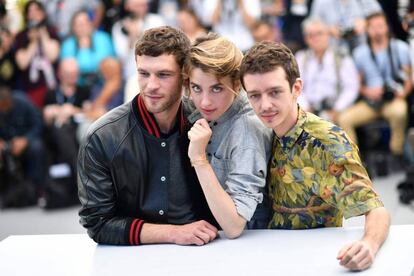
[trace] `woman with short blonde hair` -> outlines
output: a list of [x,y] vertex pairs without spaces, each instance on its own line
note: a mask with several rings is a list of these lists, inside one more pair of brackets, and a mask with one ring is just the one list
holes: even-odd
[[184,65],[184,72],[186,80],[187,94],[197,109],[189,117],[190,121],[195,122],[188,134],[190,141],[188,154],[197,175],[211,211],[228,238],[236,238],[241,234],[247,223],[253,228],[265,228],[267,224],[266,208],[262,208],[260,218],[257,214],[252,221],[257,205],[262,203],[267,171],[267,162],[270,155],[271,131],[266,128],[254,114],[240,85],[239,71],[243,55],[237,47],[227,39],[214,34],[209,34],[196,40]]

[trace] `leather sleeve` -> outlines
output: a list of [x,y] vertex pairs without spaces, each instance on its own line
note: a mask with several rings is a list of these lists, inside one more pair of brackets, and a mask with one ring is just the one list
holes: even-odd
[[95,242],[104,244],[125,245],[140,245],[139,236],[143,224],[143,220],[129,217],[122,217],[116,216],[116,187],[112,180],[109,163],[110,157],[105,154],[105,148],[98,135],[92,134],[85,143],[80,148],[78,159],[78,191],[81,204],[81,208],[79,212],[80,218],[80,222],[87,230],[88,234]]

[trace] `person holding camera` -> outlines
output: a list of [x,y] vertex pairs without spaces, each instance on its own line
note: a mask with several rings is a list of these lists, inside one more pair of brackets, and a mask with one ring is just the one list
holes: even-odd
[[36,1],[28,1],[25,7],[24,11],[25,29],[18,34],[15,41],[16,55],[16,62],[22,73],[20,81],[21,85],[19,88],[25,92],[33,103],[38,107],[43,107],[45,94],[48,90],[56,87],[55,68],[57,60],[59,56],[60,48],[59,40],[56,32],[52,27],[48,25],[46,12],[44,6],[40,3]]
[[134,56],[134,46],[136,41],[143,32],[148,29],[165,25],[165,21],[160,15],[148,13],[149,5],[148,0],[126,0],[124,3],[124,8],[126,12],[126,16],[122,19],[115,23],[112,29],[112,36],[114,41],[117,41],[114,44],[116,54],[121,61],[123,68],[123,75],[125,79],[136,74],[136,68]]
[[315,17],[320,19],[329,25],[330,33],[335,43],[339,46],[351,52],[356,46],[363,44],[365,38],[366,24],[365,17],[373,13],[382,11],[380,5],[374,0],[366,0],[362,1],[358,0],[314,0],[312,4],[310,16]]
[[12,92],[9,86],[0,85],[0,180],[2,180],[6,171],[6,181],[0,181],[0,189],[15,187],[19,184],[17,180],[28,180],[35,185],[32,190],[37,189],[38,195],[40,195],[45,175],[44,158],[44,148],[41,137],[42,131],[42,122],[40,113],[26,97],[21,93]]
[[256,21],[261,17],[261,8],[260,1],[256,0],[225,0],[221,1],[215,0],[205,1],[203,6],[206,16],[204,16],[208,19],[207,23],[212,26],[212,31],[227,38],[234,43],[243,52],[247,51],[254,43],[254,39],[251,32],[251,28]]
[[308,49],[301,50],[296,53],[296,57],[302,78],[305,83],[301,94],[298,98],[299,105],[305,110],[313,113],[331,122],[336,123],[339,114],[354,103],[358,96],[359,83],[358,78],[358,72],[351,56],[338,50],[334,47],[330,46],[330,41],[329,26],[319,19],[315,18],[309,18],[302,22],[304,37]]
[[367,17],[367,24],[368,44],[357,47],[354,52],[354,57],[360,76],[361,83],[360,94],[362,99],[353,106],[341,114],[338,119],[339,124],[347,133],[354,142],[358,142],[354,128],[368,124],[379,118],[383,118],[389,123],[391,131],[390,149],[393,154],[399,157],[403,154],[404,139],[408,114],[408,110],[406,98],[411,93],[412,87],[412,79],[409,46],[404,42],[390,37],[386,18],[383,13],[376,13]]
[[80,74],[78,85],[86,89],[90,89],[96,83],[98,79],[97,77],[100,63],[106,58],[111,57],[115,57],[115,53],[112,41],[112,39],[108,33],[98,30],[94,27],[93,22],[87,10],[79,10],[73,15],[71,23],[71,31],[72,35],[63,41],[60,56],[61,61],[66,58],[75,58],[79,66]]

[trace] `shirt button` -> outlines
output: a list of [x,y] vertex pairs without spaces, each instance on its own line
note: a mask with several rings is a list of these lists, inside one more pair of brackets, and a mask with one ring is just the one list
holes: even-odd
[[161,144],[161,147],[165,147],[166,145],[165,141],[164,143],[163,141]]
[[209,156],[211,156],[211,153],[206,154]]
[[163,175],[161,178],[161,182],[162,180],[164,182],[166,179],[165,175],[164,177]]
[[164,211],[163,210],[159,210],[159,215],[162,215],[160,216],[164,215]]
[[213,125],[215,126],[219,123],[216,122],[214,122]]

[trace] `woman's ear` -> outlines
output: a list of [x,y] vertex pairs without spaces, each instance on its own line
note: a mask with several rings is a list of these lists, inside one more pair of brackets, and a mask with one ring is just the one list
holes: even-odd
[[189,81],[189,79],[188,78],[184,78],[183,82],[184,94],[185,96],[190,97]]
[[237,94],[237,96],[240,92],[241,87],[241,83],[240,80],[236,80],[233,82],[233,86],[234,90]]

